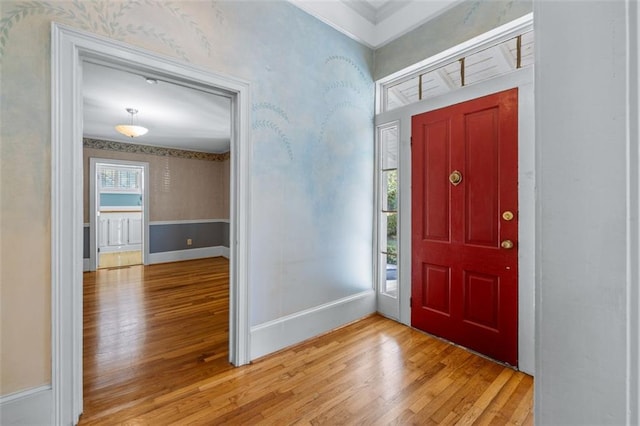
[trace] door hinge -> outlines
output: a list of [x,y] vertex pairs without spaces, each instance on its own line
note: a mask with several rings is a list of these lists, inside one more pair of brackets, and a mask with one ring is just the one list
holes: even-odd
[[413,304],[412,301],[413,300],[412,297],[410,297],[410,307],[411,309]]

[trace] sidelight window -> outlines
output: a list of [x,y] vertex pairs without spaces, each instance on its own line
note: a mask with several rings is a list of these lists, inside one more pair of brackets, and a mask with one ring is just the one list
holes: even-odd
[[379,127],[377,136],[378,165],[377,172],[378,183],[378,243],[377,247],[378,255],[378,286],[380,293],[393,297],[397,297],[398,281],[398,186],[398,123],[393,124]]

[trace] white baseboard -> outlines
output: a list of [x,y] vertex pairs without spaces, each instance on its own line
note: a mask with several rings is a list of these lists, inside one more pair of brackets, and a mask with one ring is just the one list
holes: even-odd
[[52,390],[50,386],[43,386],[37,388],[31,389],[6,396],[0,397],[0,424],[4,426],[11,425],[48,425],[52,423],[53,416],[52,395]]
[[83,258],[83,272],[90,271],[91,269],[91,259],[89,258]]
[[[149,255],[149,264],[173,262],[177,261],[198,259],[202,258],[223,256],[227,257],[230,249],[222,246],[217,246],[215,247],[209,247],[172,251],[167,252],[151,253]],[[226,252],[227,256],[224,256]]]
[[221,249],[221,256],[227,258],[225,259],[230,259],[230,248],[222,246]]
[[180,220],[158,221],[149,221],[149,225],[153,226],[158,225],[174,225],[189,224],[212,223],[230,223],[230,219],[194,219],[190,220]]
[[252,360],[324,333],[376,312],[375,291],[370,290],[281,318],[251,328],[250,335],[250,356]]

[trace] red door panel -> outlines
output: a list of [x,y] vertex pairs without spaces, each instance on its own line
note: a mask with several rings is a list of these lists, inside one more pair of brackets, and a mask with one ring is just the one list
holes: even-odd
[[445,266],[428,264],[423,264],[423,277],[424,277],[422,293],[423,297],[422,302],[422,306],[437,313],[450,316],[450,268]]
[[426,129],[425,142],[422,161],[425,166],[424,193],[428,195],[423,200],[426,201],[423,228],[423,239],[443,241],[449,241],[450,235],[448,218],[449,214],[449,190],[447,178],[449,173],[449,120],[434,123]]
[[498,134],[497,129],[498,107],[464,115],[465,136],[464,143],[465,183],[464,181],[465,204],[464,219],[466,232],[465,243],[470,244],[493,247],[498,247],[498,223],[495,218],[498,214]]
[[493,331],[498,331],[499,324],[498,320],[499,304],[498,296],[499,292],[499,277],[491,275],[470,271],[463,271],[464,281],[463,321],[479,326],[487,328]]
[[[512,365],[517,365],[517,236],[517,88],[412,117],[412,325]],[[462,179],[456,186],[448,180],[453,171],[460,172]],[[513,219],[502,218],[505,211],[513,212]],[[511,241],[514,247],[500,245],[507,240]]]

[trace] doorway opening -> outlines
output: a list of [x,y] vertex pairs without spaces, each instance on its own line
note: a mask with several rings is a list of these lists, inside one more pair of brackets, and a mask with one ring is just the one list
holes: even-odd
[[[229,367],[229,244],[228,240],[230,185],[231,94],[211,87],[195,87],[149,69],[138,69],[103,59],[82,58],[83,134],[83,168],[89,166],[89,195],[83,206],[89,204],[92,271],[83,275],[83,419],[90,421],[113,417],[103,406],[126,408],[132,401],[160,397],[168,386],[185,386],[195,376],[210,375]],[[135,138],[118,134],[115,124],[128,105],[139,111],[148,132]],[[163,383],[153,386],[153,377],[163,374]],[[215,301],[215,311],[210,310],[210,299]],[[113,397],[125,393],[124,400]],[[148,383],[141,390],[138,383]],[[183,301],[189,299],[188,310]]]
[[89,198],[90,230],[90,271],[102,268],[121,267],[148,263],[148,175],[149,163],[95,158],[90,158],[90,187]]
[[[230,186],[231,95],[211,89],[188,87],[165,76],[158,76],[105,61],[85,60],[83,64],[83,161],[85,181],[85,209],[89,203],[91,259],[95,259],[95,267],[83,275],[83,421],[117,421],[114,410],[123,415],[136,416],[128,409],[132,403],[161,397],[171,388],[189,386],[196,377],[210,376],[229,369],[229,243],[228,239]],[[135,137],[120,134],[118,123],[123,110],[138,110],[146,132]],[[159,374],[164,378],[159,384],[155,379]]]
[[249,360],[248,300],[247,296],[249,261],[248,211],[250,180],[249,132],[250,114],[249,96],[250,88],[247,82],[218,74],[132,46],[62,25],[53,22],[52,27],[52,372],[52,388],[54,404],[53,422],[62,424],[77,423],[83,410],[82,375],[82,255],[83,251],[82,160],[83,131],[82,76],[83,64],[88,61],[106,63],[118,67],[135,70],[154,77],[173,81],[182,85],[212,92],[225,92],[231,101],[230,188],[229,253],[229,361],[236,366],[246,364]]

